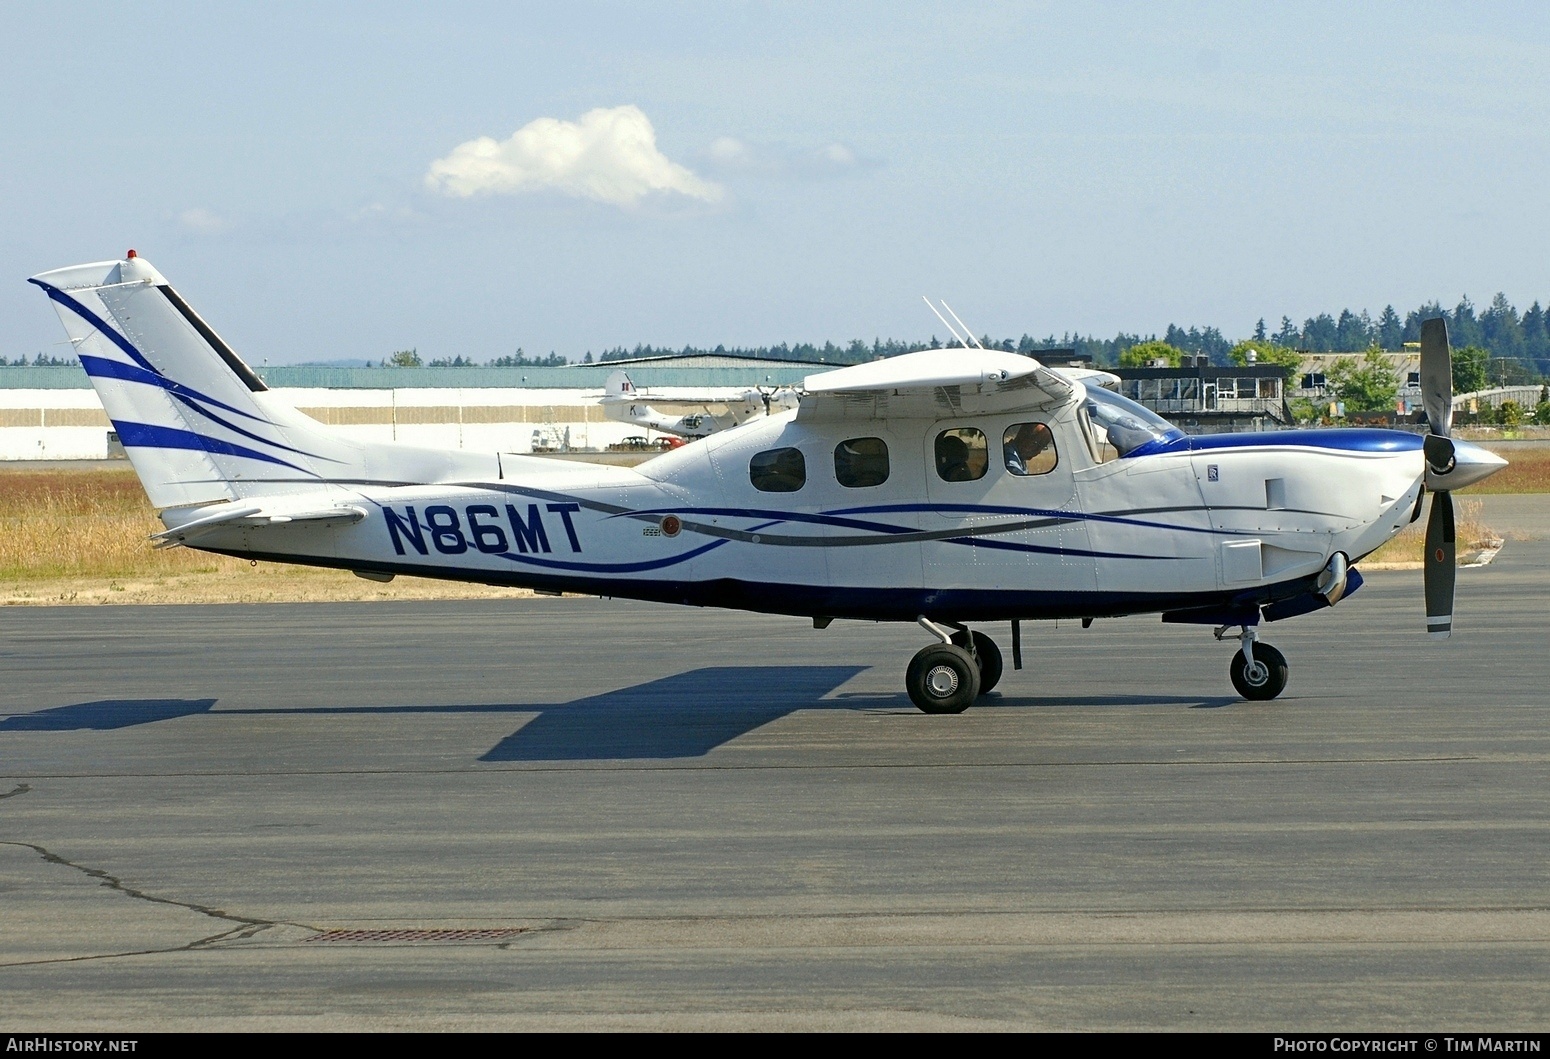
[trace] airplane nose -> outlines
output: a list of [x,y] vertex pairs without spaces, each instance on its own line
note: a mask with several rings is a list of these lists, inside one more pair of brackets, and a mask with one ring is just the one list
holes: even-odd
[[1468,442],[1453,441],[1454,467],[1446,473],[1440,475],[1428,466],[1426,473],[1426,487],[1431,490],[1453,490],[1482,481],[1507,465],[1508,461],[1484,448]]

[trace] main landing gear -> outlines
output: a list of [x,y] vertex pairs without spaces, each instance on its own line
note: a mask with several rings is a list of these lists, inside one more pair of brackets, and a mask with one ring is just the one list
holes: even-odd
[[954,714],[963,712],[979,695],[989,692],[1001,679],[1003,663],[999,648],[989,636],[956,624],[945,627],[922,616],[917,622],[940,641],[921,650],[911,661],[906,674],[906,686],[911,699],[922,712],[934,714]]
[[[916,622],[939,641],[919,651],[910,662],[906,675],[906,689],[916,707],[929,714],[955,714],[963,712],[980,696],[995,688],[1003,674],[1003,659],[997,644],[987,635],[956,623],[939,624],[921,615]],[[1256,626],[1243,625],[1237,637],[1242,645],[1230,663],[1229,673],[1233,686],[1244,699],[1261,701],[1274,699],[1287,687],[1289,669],[1285,658],[1279,650],[1258,640]],[[1013,622],[1013,660],[1020,666],[1018,628]],[[1234,626],[1220,626],[1213,631],[1217,640],[1223,640]]]
[[[1241,647],[1230,662],[1229,675],[1234,687],[1242,697],[1248,700],[1268,700],[1276,698],[1285,688],[1288,680],[1288,665],[1282,653],[1270,645],[1258,641],[1255,626],[1243,625],[1239,636]],[[1223,640],[1231,626],[1222,626],[1213,631],[1216,639]]]

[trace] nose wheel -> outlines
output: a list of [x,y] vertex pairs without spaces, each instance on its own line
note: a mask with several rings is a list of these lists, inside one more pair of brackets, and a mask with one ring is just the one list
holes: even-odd
[[[1254,626],[1244,625],[1239,639],[1242,645],[1239,652],[1234,655],[1229,668],[1231,682],[1240,695],[1246,700],[1270,700],[1276,698],[1287,686],[1289,670],[1285,657],[1275,648],[1258,640]],[[1216,631],[1217,638],[1221,640],[1228,627],[1224,626]]]

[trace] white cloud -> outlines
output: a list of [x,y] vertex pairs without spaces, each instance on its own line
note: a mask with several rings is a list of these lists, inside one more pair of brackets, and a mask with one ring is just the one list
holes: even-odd
[[547,117],[532,121],[503,142],[485,136],[457,145],[449,155],[432,163],[424,181],[429,189],[451,197],[466,198],[482,194],[513,194],[549,190],[619,206],[632,206],[651,193],[676,194],[707,202],[718,201],[722,188],[699,178],[688,169],[668,159],[656,148],[654,127],[638,107],[627,105],[588,111],[575,123]]
[[187,230],[203,235],[219,234],[229,229],[230,225],[228,221],[210,210],[202,207],[186,209],[178,217],[179,223]]
[[722,164],[738,164],[743,162],[748,158],[750,151],[746,144],[732,137],[720,137],[711,143],[708,149],[709,156],[716,162]]
[[818,153],[821,158],[830,165],[840,168],[851,168],[857,164],[857,159],[853,152],[847,146],[837,143],[832,143],[822,148]]
[[851,148],[837,141],[817,148],[801,148],[777,144],[752,145],[732,137],[721,137],[710,143],[703,160],[710,169],[729,174],[735,172],[778,178],[812,179],[847,175],[872,167],[877,163],[859,158]]

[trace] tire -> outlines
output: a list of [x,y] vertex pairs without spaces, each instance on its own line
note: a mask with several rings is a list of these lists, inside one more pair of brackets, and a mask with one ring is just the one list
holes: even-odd
[[1241,650],[1235,654],[1230,665],[1230,676],[1234,687],[1243,698],[1249,700],[1270,700],[1276,698],[1286,687],[1288,679],[1288,667],[1284,656],[1275,648],[1263,643],[1255,643],[1253,652],[1258,672],[1250,675],[1245,657]]
[[957,646],[937,643],[922,649],[910,662],[906,676],[906,685],[909,696],[917,707],[927,714],[955,714],[963,712],[979,694],[980,684],[979,667],[967,651]]
[[978,665],[980,676],[979,696],[987,694],[997,686],[1004,672],[1004,665],[1002,655],[998,646],[992,638],[982,632],[965,630],[954,634],[954,644],[968,650],[971,637],[973,646],[972,652]]

